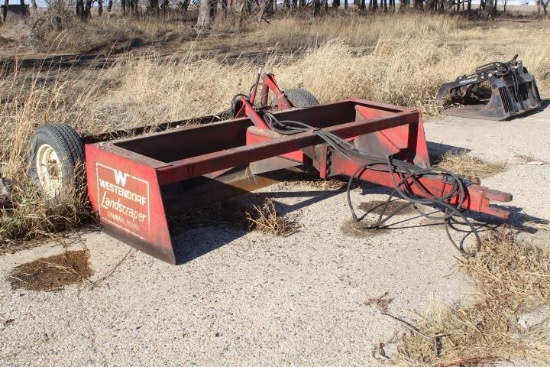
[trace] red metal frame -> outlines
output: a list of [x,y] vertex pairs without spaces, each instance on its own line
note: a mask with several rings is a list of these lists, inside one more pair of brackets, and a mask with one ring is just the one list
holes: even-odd
[[[269,100],[269,95],[270,91],[274,95],[274,99],[277,103],[277,106],[269,106],[274,107],[279,110],[287,110],[294,107],[283,92],[279,87],[273,74],[264,74],[262,77],[262,86],[260,96],[260,106],[264,107],[268,106]],[[239,102],[235,117],[247,117],[251,119],[256,126],[266,129],[269,129],[264,120],[259,116],[255,107],[256,95],[256,89],[254,89],[249,98],[240,95],[237,100]]]
[[[250,168],[254,162],[261,161],[268,171],[287,165],[305,164],[315,167],[322,178],[340,174],[350,176],[369,161],[356,158],[352,160],[330,147],[312,130],[288,136],[282,136],[270,130],[253,104],[254,94],[250,101],[244,97],[240,99],[239,116],[247,116],[223,122],[114,141],[86,145],[88,192],[92,205],[108,233],[158,258],[171,263],[176,263],[167,214],[177,209],[194,207],[203,198],[231,195],[274,182],[262,176],[250,176]],[[354,144],[364,151],[380,157],[391,156],[425,168],[430,164],[421,115],[417,110],[353,99],[301,109],[289,110],[290,105],[271,74],[263,78],[260,103],[266,105],[269,91],[276,95],[280,107],[287,110],[273,114],[280,119],[299,121],[334,134]],[[505,202],[512,200],[512,195],[472,184],[467,187],[467,196],[461,207],[505,219],[511,214],[503,209],[491,206],[491,200]],[[444,175],[426,175],[417,179],[425,191],[409,185],[415,195],[440,197],[453,189]],[[357,178],[384,186],[393,187],[392,173],[364,169]],[[448,204],[458,204],[456,196],[449,199]],[[400,181],[396,174],[393,179]]]
[[[260,97],[260,106],[267,106],[268,104],[269,92],[273,93],[275,98],[277,102],[277,108],[280,110],[285,110],[289,109],[293,107],[286,97],[283,91],[279,87],[277,83],[273,74],[264,74],[262,78],[262,87]],[[250,97],[249,101],[252,106],[255,103],[256,95],[254,92]]]

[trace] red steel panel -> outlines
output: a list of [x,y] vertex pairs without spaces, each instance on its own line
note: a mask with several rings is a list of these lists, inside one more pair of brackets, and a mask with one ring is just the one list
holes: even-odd
[[[421,116],[419,114],[418,121],[409,124],[381,130],[370,134],[366,134],[358,138],[357,144],[363,151],[375,156],[385,157],[388,156],[394,156],[398,158],[423,167],[428,167],[431,165]],[[379,110],[358,105],[355,107],[358,120],[366,120],[378,117],[391,115],[392,112],[385,110]]]
[[146,165],[140,164],[132,160],[102,149],[97,145],[86,145],[86,165],[88,181],[88,194],[93,208],[99,215],[100,221],[108,233],[121,240],[149,254],[172,264],[176,262],[168,227],[165,212],[155,169]]

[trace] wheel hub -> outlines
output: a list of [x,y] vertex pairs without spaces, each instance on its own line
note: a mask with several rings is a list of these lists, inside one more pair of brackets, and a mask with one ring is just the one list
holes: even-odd
[[53,148],[50,145],[44,144],[38,148],[36,156],[36,171],[42,187],[46,196],[49,198],[53,198],[59,196],[61,192],[63,176],[61,167],[61,163],[57,154]]

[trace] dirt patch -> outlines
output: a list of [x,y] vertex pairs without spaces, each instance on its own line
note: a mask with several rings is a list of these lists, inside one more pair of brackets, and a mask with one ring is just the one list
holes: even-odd
[[384,233],[388,230],[384,228],[373,229],[375,228],[366,228],[363,226],[372,225],[373,223],[364,220],[360,222],[358,222],[353,219],[348,219],[342,224],[341,229],[342,233],[348,236],[359,238],[363,238],[368,236],[370,237],[379,235]]
[[520,155],[516,155],[516,156],[520,161],[523,164],[529,164],[529,163],[534,161],[535,160],[532,156],[528,155],[524,155],[518,154]]
[[80,251],[70,251],[62,254],[39,259],[16,267],[10,274],[8,278],[13,288],[17,289],[21,288],[36,291],[48,291],[48,292],[61,290],[67,285],[80,283],[91,276],[93,272],[89,265],[89,252],[85,250]]
[[480,158],[468,155],[466,151],[450,151],[446,152],[430,152],[430,159],[433,166],[445,169],[453,173],[471,178],[486,178],[501,172],[505,171],[505,164],[501,163],[492,163],[486,162],[481,159]]
[[384,214],[390,214],[396,211],[395,215],[402,215],[415,213],[416,211],[413,205],[407,206],[399,210],[406,202],[402,200],[394,200],[390,201],[386,208],[386,201],[378,200],[373,200],[359,204],[358,208],[366,212],[379,215]]

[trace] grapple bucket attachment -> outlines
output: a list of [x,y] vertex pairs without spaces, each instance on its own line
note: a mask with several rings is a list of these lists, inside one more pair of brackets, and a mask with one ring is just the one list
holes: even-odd
[[[521,61],[517,61],[517,54],[510,62],[496,62],[479,67],[473,74],[460,76],[453,82],[443,84],[438,92],[437,99],[450,107],[443,112],[444,114],[462,117],[492,120],[504,120],[540,108],[542,103],[534,76],[528,73]],[[455,108],[457,104],[461,106]]]
[[[86,145],[88,192],[92,205],[107,233],[151,255],[170,263],[179,263],[174,246],[174,237],[178,229],[172,227],[170,217],[184,211],[277,182],[277,172],[282,168],[299,165],[310,165],[318,169],[322,177],[338,174],[341,168],[330,164],[330,157],[320,155],[318,147],[327,146],[313,131],[287,136],[281,136],[270,130],[257,127],[251,118],[240,118],[223,122],[174,130],[136,137]],[[275,113],[278,119],[300,121],[335,134],[358,146],[364,151],[377,156],[394,156],[423,167],[430,166],[422,122],[418,111],[358,100],[347,101]]]

